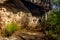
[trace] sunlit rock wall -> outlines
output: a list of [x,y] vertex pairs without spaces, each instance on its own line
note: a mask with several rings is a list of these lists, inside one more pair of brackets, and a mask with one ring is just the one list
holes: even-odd
[[[1,7],[0,10],[0,25],[1,23],[0,27],[5,28],[7,23],[11,22],[10,23],[12,22],[17,23],[17,24],[22,26],[24,28],[28,28],[29,27],[33,28],[38,27],[39,23],[39,18],[31,15],[31,13],[27,13],[20,11],[16,13],[12,12],[13,11],[9,11],[8,12],[9,8]],[[7,11],[7,9],[8,9],[8,10]],[[16,11],[16,10],[15,9],[15,11]]]

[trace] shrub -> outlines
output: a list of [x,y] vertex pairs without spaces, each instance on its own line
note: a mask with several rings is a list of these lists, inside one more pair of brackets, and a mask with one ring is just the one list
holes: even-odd
[[5,36],[10,36],[16,31],[21,30],[21,26],[20,26],[16,23],[8,23],[6,29],[2,31],[2,35]]
[[[53,11],[52,13],[48,14],[48,17],[46,23],[47,23],[47,28],[46,28],[47,33],[46,34],[48,37],[47,36],[48,40],[51,39],[51,40],[57,40],[57,37],[58,37],[57,35],[58,35],[59,32],[60,32],[60,15],[59,16],[60,12],[59,11]],[[48,33],[48,34],[47,34]]]

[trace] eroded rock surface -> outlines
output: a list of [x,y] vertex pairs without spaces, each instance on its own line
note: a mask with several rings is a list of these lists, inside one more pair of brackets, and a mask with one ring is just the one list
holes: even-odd
[[[16,13],[15,13],[17,9],[16,8],[15,12],[12,12],[11,10],[13,9],[10,10],[9,8],[1,7],[0,10],[0,16],[1,22],[0,22],[3,26],[7,26],[5,25],[9,22],[14,22],[20,25],[20,23],[23,27],[24,25],[26,29],[26,27],[31,27],[32,28],[33,27],[34,28],[39,26],[39,18],[31,15],[30,13],[27,13],[20,11]],[[10,11],[8,11],[9,9]],[[8,10],[7,11],[7,9],[8,9]]]
[[[32,29],[37,29],[35,28],[40,27],[39,19],[41,18],[34,16],[31,15],[31,13],[24,12],[20,10],[20,12],[18,9],[11,7],[7,6],[9,7],[5,6],[2,6],[1,4],[0,9],[0,26],[1,30],[0,28],[1,31],[5,29],[7,25],[6,24],[10,22],[11,23],[12,22],[17,23],[17,24],[22,26],[23,28]],[[8,38],[4,37],[6,38],[2,37],[1,36],[0,40],[4,40],[2,39],[7,40],[5,39],[10,40],[44,40],[45,33],[41,32],[37,32],[33,31],[34,32],[28,31],[18,31],[20,32],[13,33],[9,38],[7,37]]]
[[19,32],[17,32],[13,34],[10,38],[11,39],[16,38],[18,40],[45,40],[45,34],[42,32],[37,32],[31,31],[33,32],[29,31],[22,31],[24,32],[21,31]]

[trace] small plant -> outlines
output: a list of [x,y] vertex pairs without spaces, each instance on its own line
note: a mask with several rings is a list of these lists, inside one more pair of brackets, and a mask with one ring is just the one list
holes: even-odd
[[15,23],[8,23],[6,29],[8,32],[12,33],[22,28]]
[[7,36],[8,37],[12,35],[12,33],[14,33],[16,31],[21,29],[21,26],[17,26],[19,25],[15,23],[8,23],[6,28],[7,29],[3,30],[2,34],[4,35],[2,36]]

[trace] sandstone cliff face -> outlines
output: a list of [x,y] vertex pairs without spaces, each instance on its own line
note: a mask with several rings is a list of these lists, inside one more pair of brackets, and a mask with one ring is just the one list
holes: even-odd
[[[6,24],[9,22],[15,22],[22,25],[23,26],[28,26],[35,27],[39,25],[39,18],[31,15],[31,13],[26,13],[22,11],[16,12],[16,10],[19,11],[16,9],[11,8],[13,9],[11,9],[7,7],[0,7],[0,18],[1,16],[0,20],[1,18],[1,23]],[[9,10],[10,10],[10,11],[9,12]]]
[[[3,3],[5,4],[1,3],[0,6],[0,30],[1,30],[0,34],[1,37],[1,35],[2,34],[7,31],[5,31],[5,30],[8,23],[16,23],[20,26],[18,27],[22,27],[23,30],[18,30],[18,31],[13,33],[13,35],[12,33],[10,37],[9,35],[9,39],[7,36],[7,39],[12,40],[16,40],[12,38],[17,38],[17,40],[44,40],[45,35],[44,30],[40,32],[41,28],[40,21],[39,23],[40,17],[34,16],[33,16],[29,10],[27,11],[26,9],[22,8],[15,8],[17,7],[13,4],[9,3]],[[0,36],[0,39],[3,40],[3,36],[2,39],[1,38]],[[2,0],[4,1],[6,0]],[[3,31],[3,33],[1,33],[2,32]],[[17,4],[18,4],[18,3],[17,2]],[[22,6],[21,5],[21,7],[22,7]],[[39,28],[39,29],[38,30],[38,28]],[[34,29],[35,29],[35,30],[34,31]],[[38,31],[38,32],[37,33],[37,31]],[[7,34],[8,33],[6,33],[6,34]]]
[[[7,25],[7,23],[10,23],[8,22],[12,23],[13,22],[19,24],[17,25],[21,25],[24,29],[28,28],[26,29],[36,29],[36,28],[41,26],[39,26],[40,22],[39,24],[39,18],[35,16],[32,16],[32,14],[27,12],[25,12],[21,10],[19,10],[13,7],[0,5],[0,26],[1,30],[0,28],[1,31],[5,29]],[[44,38],[45,34],[43,32],[39,33],[41,32],[37,32],[31,31],[33,32],[29,31],[31,32],[23,30],[23,33],[22,31],[18,31],[18,32],[12,34],[12,36],[8,37],[10,38],[6,37],[8,38],[0,37],[1,40],[6,39],[13,40],[17,39],[18,40],[25,40],[23,39],[27,40],[31,40],[29,39],[34,40],[44,40]]]

